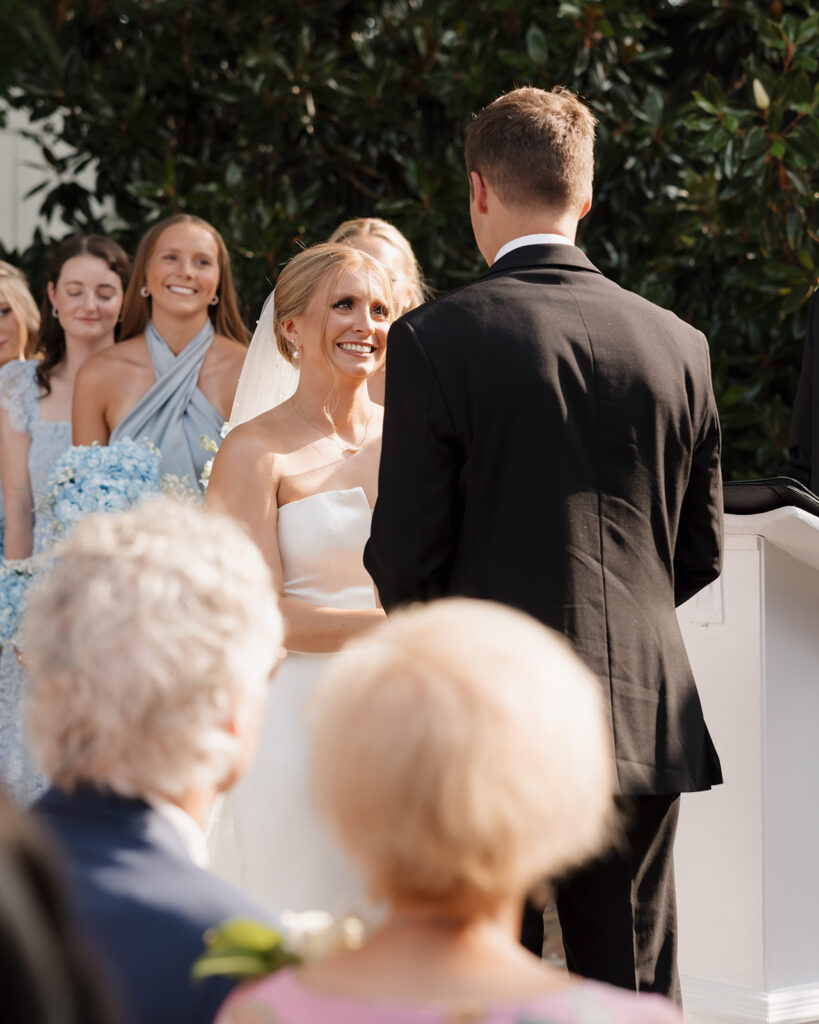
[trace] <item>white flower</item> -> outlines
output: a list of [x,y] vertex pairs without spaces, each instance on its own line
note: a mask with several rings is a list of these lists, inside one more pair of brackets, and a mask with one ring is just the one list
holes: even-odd
[[192,485],[187,477],[174,474],[166,473],[160,478],[159,490],[164,494],[177,500],[193,502],[198,504],[202,502],[202,493]]
[[207,490],[212,470],[214,459],[210,459],[204,464],[202,472],[200,476],[199,481],[203,489]]
[[754,99],[757,105],[762,111],[767,110],[770,106],[770,99],[765,89],[760,80],[755,78],[752,84]]
[[365,930],[362,921],[354,917],[337,919],[327,912],[318,910],[299,912],[283,911],[280,916],[280,928],[286,949],[306,961],[319,959],[339,950],[360,948],[364,940]]

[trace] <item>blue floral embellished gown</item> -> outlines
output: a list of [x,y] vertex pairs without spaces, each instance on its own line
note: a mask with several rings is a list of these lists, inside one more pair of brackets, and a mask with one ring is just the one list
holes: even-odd
[[[38,553],[46,544],[42,522],[38,521],[37,510],[44,496],[50,472],[57,457],[71,445],[72,431],[70,422],[41,421],[39,411],[39,390],[35,375],[37,361],[7,363],[0,371],[0,407],[6,409],[12,429],[30,436],[31,443],[28,460],[34,507],[33,554]],[[25,738],[25,675],[12,647],[5,645],[0,656],[0,781],[23,803],[30,803],[44,789],[44,781],[34,766]]]

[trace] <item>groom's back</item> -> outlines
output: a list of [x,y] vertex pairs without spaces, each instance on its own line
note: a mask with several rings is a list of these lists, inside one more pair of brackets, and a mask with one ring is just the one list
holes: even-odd
[[[387,408],[397,388],[411,396],[415,384],[397,369],[404,346],[420,346],[437,384],[441,409],[431,402],[428,423],[437,443],[457,452],[460,469],[453,514],[458,519],[443,592],[496,600],[520,607],[566,635],[604,682],[611,704],[622,786],[640,788],[656,766],[681,790],[702,782],[712,762],[691,673],[676,622],[675,599],[685,598],[718,573],[719,476],[719,433],[712,399],[707,345],[703,336],[671,314],[608,282],[573,245],[525,246],[502,258],[483,279],[409,315],[391,333],[390,373],[401,379],[388,379]],[[682,734],[664,727],[681,716],[695,722],[695,749],[679,749]],[[388,415],[382,480],[389,475],[391,439]],[[659,690],[673,703],[669,716],[656,714]]]
[[[719,574],[721,531],[720,440],[704,337],[676,317],[607,281],[572,243],[592,201],[594,114],[578,97],[559,87],[547,92],[527,86],[504,94],[475,116],[467,128],[465,154],[473,234],[490,271],[482,279],[400,319],[390,331],[379,495],[365,561],[386,606],[458,593],[510,603],[562,632],[598,676],[609,710],[620,793],[630,796],[623,844],[555,888],[568,968],[576,974],[678,998],[673,850],[680,792],[707,788],[722,780],[678,626],[675,607]],[[541,952],[535,915],[529,948]]]

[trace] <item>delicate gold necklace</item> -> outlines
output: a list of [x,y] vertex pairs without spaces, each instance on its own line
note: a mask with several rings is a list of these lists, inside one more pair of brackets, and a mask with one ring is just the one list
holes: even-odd
[[336,431],[330,432],[321,429],[310,419],[302,412],[297,403],[293,402],[293,407],[301,418],[318,433],[322,436],[332,441],[339,449],[343,455],[355,455],[361,450],[367,439],[369,427],[375,411],[374,406],[365,425],[363,437],[360,442],[353,444],[347,442],[340,438]]

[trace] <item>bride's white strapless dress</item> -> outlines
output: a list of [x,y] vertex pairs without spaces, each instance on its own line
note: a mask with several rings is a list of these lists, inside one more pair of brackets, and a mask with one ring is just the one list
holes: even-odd
[[[307,705],[330,655],[289,652],[271,685],[256,758],[248,773],[224,800],[208,836],[213,867],[273,911],[320,909],[341,916],[365,911],[363,882],[325,826],[315,814],[309,788],[308,761]],[[362,487],[318,493],[282,506],[278,509],[278,535],[285,595],[320,606],[348,609],[371,609],[377,607],[373,584],[363,565],[363,551],[370,532],[371,511]]]

